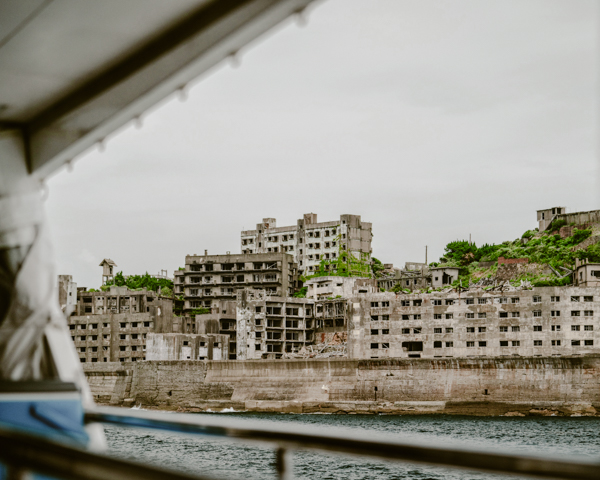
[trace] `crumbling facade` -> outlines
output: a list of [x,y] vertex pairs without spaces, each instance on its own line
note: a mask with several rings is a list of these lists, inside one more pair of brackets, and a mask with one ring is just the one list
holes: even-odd
[[212,360],[219,361],[228,359],[229,355],[228,349],[229,339],[228,335],[210,334],[186,334],[174,333],[168,334],[149,333],[147,337],[146,356],[146,360],[163,360],[167,361],[184,360],[194,361],[195,360]]
[[111,362],[140,361],[146,359],[146,337],[149,332],[170,333],[177,330],[178,326],[174,319],[172,311],[172,299],[158,296],[155,292],[143,290],[131,291],[124,287],[111,286],[108,292],[89,292],[82,288],[77,290],[77,303],[72,313],[67,318],[72,338],[81,362]]
[[315,326],[314,309],[314,300],[307,299],[271,296],[257,290],[245,289],[239,291],[237,297],[237,360],[256,359],[281,359],[287,353],[294,353],[300,351],[304,346],[314,343],[314,330]]
[[600,296],[597,288],[585,287],[545,287],[530,289],[518,289],[511,287],[506,291],[477,289],[460,293],[454,290],[424,294],[406,294],[380,293],[352,297],[348,317],[348,350],[350,358],[408,358],[546,356],[600,354]]
[[370,293],[377,291],[377,280],[363,277],[350,277],[328,276],[322,277],[314,277],[305,282],[304,285],[307,289],[306,297],[316,300],[323,300],[331,298],[340,298],[338,297],[348,298],[355,294]]
[[574,285],[582,287],[600,287],[600,264],[596,263],[591,263],[585,260],[576,259],[575,270],[573,274]]
[[312,213],[304,215],[295,226],[277,227],[275,218],[264,218],[262,223],[258,224],[256,230],[241,231],[241,253],[272,253],[283,252],[293,255],[300,274],[309,274],[317,270],[320,263],[324,260],[336,262],[346,258],[346,264],[350,267],[352,263],[349,257],[343,253],[349,253],[356,260],[370,264],[371,258],[372,224],[362,221],[360,215],[341,215],[339,220],[317,223],[317,214]]
[[[185,301],[184,311],[187,315],[198,308],[219,308],[220,301],[235,300],[237,290],[244,288],[251,288],[264,289],[269,295],[280,296],[292,296],[297,282],[297,269],[292,255],[284,253],[262,253],[258,254],[216,255],[187,255],[185,261],[185,271],[181,274],[175,274],[176,287],[183,285],[183,293]],[[183,284],[180,283],[183,276]]]
[[392,272],[384,272],[383,276],[377,280],[379,289],[390,290],[398,286],[403,290],[417,290],[426,289],[432,287],[432,274],[427,264],[415,262],[406,262],[404,269],[397,269]]

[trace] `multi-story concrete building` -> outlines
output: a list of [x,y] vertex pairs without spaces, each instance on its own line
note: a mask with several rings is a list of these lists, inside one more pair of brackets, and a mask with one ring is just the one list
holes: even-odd
[[146,360],[153,360],[227,360],[229,356],[228,349],[229,341],[229,337],[225,335],[213,334],[192,334],[170,333],[163,334],[153,333],[147,334],[147,341]]
[[172,299],[160,296],[154,292],[145,290],[131,291],[124,287],[111,286],[109,291],[90,292],[83,288],[77,289],[77,304],[73,312],[67,318],[72,337],[81,362],[116,362],[145,360],[146,337],[149,332],[168,333],[178,330],[178,325],[174,323],[172,311]]
[[585,287],[600,287],[600,264],[596,263],[591,263],[585,260],[576,259],[575,270],[573,274],[574,285]]
[[284,252],[293,255],[300,274],[309,274],[317,269],[322,260],[333,262],[343,261],[351,270],[353,265],[352,258],[363,263],[369,266],[371,259],[372,224],[361,221],[360,215],[341,215],[339,220],[317,223],[317,214],[311,213],[306,215],[293,226],[277,227],[275,218],[264,218],[262,223],[258,224],[256,230],[241,231],[241,253],[271,253]]
[[543,287],[530,290],[488,292],[481,290],[458,293],[404,294],[380,293],[357,296],[351,299],[347,315],[349,357],[356,358],[421,357],[425,358],[450,357],[553,356],[595,354],[600,353],[600,294],[598,288],[584,287]]
[[303,286],[307,287],[306,297],[316,300],[322,300],[334,298],[348,298],[356,294],[367,293],[372,293],[376,292],[378,287],[376,279],[358,277],[324,276],[322,277],[314,277],[305,282]]
[[59,304],[63,313],[67,316],[71,315],[76,308],[77,302],[77,283],[73,282],[72,275],[58,275],[58,294]]
[[314,331],[315,327],[314,312],[314,301],[310,299],[275,297],[269,296],[258,290],[246,289],[238,291],[237,310],[237,360],[269,358],[274,359],[282,358],[284,353],[291,353],[298,352],[302,347],[314,343]]
[[177,271],[175,276],[177,291],[183,286],[183,293],[185,301],[184,312],[189,313],[198,308],[219,308],[219,301],[235,300],[237,289],[251,287],[265,290],[267,294],[277,296],[292,296],[297,282],[297,269],[292,255],[279,252],[274,253],[223,255],[187,255],[185,261],[185,270],[182,274]]

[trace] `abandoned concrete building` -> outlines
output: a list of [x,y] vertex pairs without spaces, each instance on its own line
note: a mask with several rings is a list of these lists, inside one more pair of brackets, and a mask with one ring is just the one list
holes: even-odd
[[185,302],[183,311],[187,314],[198,308],[218,308],[220,300],[235,300],[237,289],[249,287],[263,289],[270,295],[283,296],[291,296],[297,284],[297,268],[291,254],[279,253],[208,255],[187,255],[185,259],[185,271],[175,272],[175,279],[176,293],[180,292],[182,285]]
[[359,277],[322,276],[324,277],[314,277],[305,282],[304,285],[307,289],[306,297],[316,300],[321,300],[338,297],[349,298],[355,294],[370,293],[376,292],[378,287],[375,279]]
[[360,215],[341,215],[339,220],[317,223],[317,214],[312,213],[304,215],[295,226],[277,227],[275,218],[264,218],[262,223],[258,224],[256,230],[241,231],[241,253],[271,253],[283,252],[293,255],[295,261],[298,265],[299,274],[309,274],[317,269],[322,260],[339,261],[344,252],[348,252],[356,259],[369,263],[371,259],[372,224],[361,221]]
[[147,335],[146,360],[153,360],[227,360],[229,357],[228,347],[229,343],[229,336],[211,333],[203,334],[159,333],[150,333]]
[[58,275],[58,297],[61,310],[67,316],[71,315],[76,308],[77,304],[77,283],[74,282],[71,275]]
[[600,264],[596,263],[590,263],[589,261],[585,260],[576,259],[575,269],[573,276],[574,285],[582,287],[600,287]]
[[254,359],[281,359],[284,353],[298,352],[304,346],[314,343],[315,318],[314,301],[310,299],[277,297],[270,296],[258,290],[246,289],[238,291],[237,310],[237,360]]
[[381,278],[377,279],[378,287],[385,290],[390,290],[399,285],[402,289],[415,290],[426,289],[432,286],[432,276],[429,268],[426,263],[412,262],[406,262],[404,269],[396,269],[384,274]]
[[566,207],[554,207],[549,209],[539,210],[537,212],[537,218],[539,225],[539,231],[544,232],[551,225],[554,220],[563,220],[568,225],[584,225],[592,223],[600,223],[600,210],[568,213],[566,211]]
[[83,288],[77,288],[77,302],[72,312],[67,318],[72,337],[81,362],[117,362],[146,360],[146,335],[153,332],[168,333],[179,330],[174,320],[172,309],[172,299],[158,296],[155,292],[143,290],[130,291],[125,287],[111,286],[108,292],[90,292]]
[[541,287],[530,290],[521,290],[488,292],[481,290],[462,292],[398,295],[388,292],[357,296],[349,301],[348,316],[348,353],[351,358],[388,358],[401,357],[428,358],[451,357],[540,356],[600,354],[600,296],[596,287]]

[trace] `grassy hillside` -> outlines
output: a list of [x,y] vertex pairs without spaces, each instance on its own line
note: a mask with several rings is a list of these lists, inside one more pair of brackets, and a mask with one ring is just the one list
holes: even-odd
[[573,251],[574,247],[592,236],[600,235],[600,225],[593,225],[586,229],[573,229],[572,235],[563,239],[557,232],[562,225],[552,225],[550,232],[539,233],[537,229],[525,232],[521,238],[511,241],[479,247],[464,240],[450,242],[445,248],[445,252],[438,262],[434,262],[430,266],[445,266],[461,268],[459,281],[455,282],[466,286],[471,282],[475,283],[484,278],[497,278],[499,268],[497,264],[488,267],[480,266],[480,262],[496,262],[500,256],[509,259],[525,258],[529,259],[529,264],[515,267],[509,282],[516,285],[522,280],[528,280],[535,286],[569,285],[573,280],[566,270],[573,270],[576,258],[587,259],[593,262],[600,262],[600,244],[594,244],[584,249]]

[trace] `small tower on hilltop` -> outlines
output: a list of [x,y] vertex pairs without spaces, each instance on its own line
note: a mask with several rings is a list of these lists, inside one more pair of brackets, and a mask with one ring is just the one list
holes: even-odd
[[100,264],[99,266],[103,267],[102,281],[102,285],[106,285],[110,281],[114,281],[114,267],[118,266],[113,260],[105,258]]

